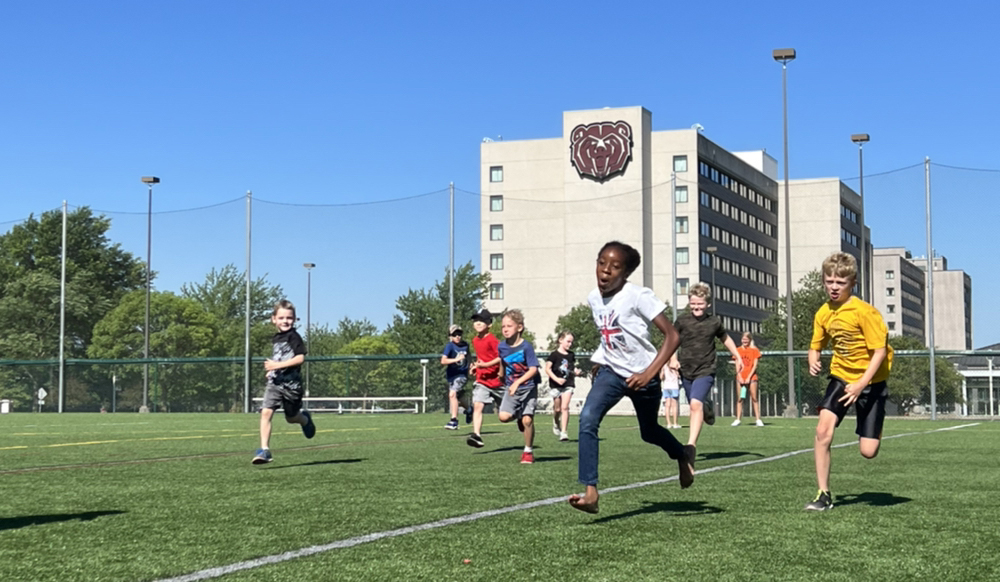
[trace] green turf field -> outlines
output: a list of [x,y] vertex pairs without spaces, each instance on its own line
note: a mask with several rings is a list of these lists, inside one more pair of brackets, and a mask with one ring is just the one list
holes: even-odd
[[[540,417],[535,465],[519,465],[522,438],[515,427],[487,418],[485,449],[470,449],[464,441],[467,430],[444,431],[445,415],[316,415],[318,435],[308,442],[296,427],[278,423],[272,442],[275,462],[258,467],[249,463],[258,440],[256,415],[10,414],[0,418],[0,581],[196,580],[200,571],[241,565],[250,567],[217,578],[227,581],[385,580],[390,581],[809,580],[1000,580],[1000,425],[989,422],[887,420],[882,454],[868,462],[858,455],[851,418],[837,433],[833,458],[832,486],[837,508],[820,514],[801,510],[816,492],[811,448],[814,420],[767,420],[767,427],[731,427],[725,417],[701,434],[695,486],[682,492],[675,480],[616,491],[612,488],[677,476],[677,467],[658,449],[640,441],[634,418],[607,417],[601,432],[601,513],[593,517],[572,509],[561,499],[578,491],[574,417],[570,443],[559,443],[550,431],[550,417]],[[504,513],[472,515],[522,505]]]

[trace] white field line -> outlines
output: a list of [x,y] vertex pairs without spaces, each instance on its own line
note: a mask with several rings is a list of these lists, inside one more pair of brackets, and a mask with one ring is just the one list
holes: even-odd
[[[338,549],[348,548],[367,543],[478,520],[514,512],[566,502],[568,495],[562,495],[545,499],[453,517],[427,523],[353,537],[321,545],[316,545],[296,550],[203,570],[176,577],[158,580],[154,582],[193,582],[221,577],[236,572],[327,552]],[[812,447],[784,453],[770,457],[711,467],[696,471],[698,476],[718,471],[749,466],[788,458],[813,451]],[[675,475],[670,477],[607,488],[601,491],[602,495],[672,482],[679,478]],[[882,440],[954,430],[976,426],[981,423],[972,423],[963,425],[925,431],[898,434],[885,437]],[[855,441],[832,446],[833,449],[856,445]]]

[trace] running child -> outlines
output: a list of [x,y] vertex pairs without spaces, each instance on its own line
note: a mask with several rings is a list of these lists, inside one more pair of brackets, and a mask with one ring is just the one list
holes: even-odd
[[305,359],[306,351],[305,345],[301,337],[295,329],[296,314],[294,305],[286,299],[282,299],[274,307],[271,320],[278,332],[272,337],[272,358],[265,361],[267,384],[262,404],[260,422],[260,446],[252,460],[253,464],[263,464],[271,462],[273,458],[269,448],[269,442],[272,430],[272,418],[276,409],[283,408],[286,423],[301,424],[303,433],[308,440],[315,435],[316,429],[310,413],[302,407],[303,392],[300,368]]
[[476,377],[473,392],[473,433],[468,436],[466,441],[469,446],[480,448],[485,445],[481,436],[484,406],[492,402],[495,409],[499,410],[504,394],[500,372],[500,361],[497,338],[489,332],[493,319],[491,313],[485,308],[472,316],[473,325],[476,335],[472,341],[476,359],[471,368]]
[[810,375],[817,376],[822,370],[821,351],[829,345],[833,351],[828,388],[819,409],[819,418],[816,430],[814,455],[818,486],[817,498],[805,506],[806,510],[824,511],[833,508],[833,497],[830,491],[831,444],[835,431],[853,403],[857,417],[856,433],[859,437],[860,454],[869,460],[879,453],[885,414],[885,405],[888,394],[887,382],[894,353],[888,342],[888,329],[878,309],[851,294],[857,275],[856,260],[851,254],[835,253],[822,263],[823,285],[829,299],[815,314],[813,335],[808,356]]
[[[601,422],[609,410],[625,396],[631,398],[639,425],[642,440],[660,447],[679,465],[679,481],[682,488],[688,488],[693,482],[693,447],[690,452],[665,428],[658,423],[660,394],[659,372],[677,348],[678,338],[676,331],[663,313],[666,306],[650,289],[629,283],[627,279],[640,265],[640,253],[628,244],[612,240],[600,249],[596,264],[597,287],[588,294],[588,301],[601,337],[600,345],[591,357],[596,369],[591,388],[580,415],[578,468],[579,482],[586,487],[584,495],[571,495],[568,500],[573,507],[588,513],[597,513],[599,508],[598,475],[599,445],[598,433]],[[664,334],[663,344],[657,350],[648,338],[650,322]]]
[[[462,339],[463,333],[461,327],[453,323],[449,328],[449,341],[443,349],[439,364],[446,366],[446,377],[448,388],[449,409],[451,417],[444,428],[451,430],[458,430],[458,422],[457,418],[460,398],[465,392],[464,388],[467,382],[469,367],[467,357],[469,349],[467,343]],[[470,407],[466,415],[466,424],[471,421],[472,412]]]
[[498,417],[499,422],[506,423],[516,419],[519,429],[523,432],[525,445],[520,462],[525,465],[534,463],[533,450],[534,426],[533,421],[537,400],[538,361],[532,344],[523,339],[524,317],[520,310],[512,309],[503,314],[501,330],[504,340],[499,346],[499,355],[503,369],[504,380],[506,391],[503,396]]
[[741,345],[737,348],[742,364],[742,370],[737,376],[737,380],[740,387],[736,412],[736,418],[731,426],[739,426],[741,422],[743,403],[747,396],[749,390],[753,410],[756,420],[756,426],[761,427],[765,426],[760,417],[760,406],[758,396],[758,386],[757,365],[761,355],[754,342],[751,332],[744,332],[741,339]]
[[660,376],[662,387],[662,396],[664,404],[664,415],[666,422],[666,428],[671,429],[678,429],[682,428],[679,424],[678,416],[679,412],[679,400],[680,380],[677,371],[672,368],[668,364],[662,367]]
[[689,436],[688,445],[695,450],[703,424],[714,425],[715,417],[711,397],[716,371],[716,339],[720,340],[735,359],[737,375],[742,371],[742,364],[734,342],[726,332],[719,317],[707,312],[711,299],[711,289],[707,284],[698,283],[690,287],[688,299],[688,312],[682,314],[674,324],[679,336],[679,348],[671,360],[671,367],[680,372],[681,382],[690,404]]
[[575,377],[581,372],[576,366],[575,354],[571,350],[574,340],[573,332],[563,331],[557,337],[558,347],[548,357],[545,364],[545,373],[549,378],[550,394],[552,398],[553,420],[553,434],[558,437],[561,442],[569,439],[567,429],[569,418],[570,406],[575,386]]

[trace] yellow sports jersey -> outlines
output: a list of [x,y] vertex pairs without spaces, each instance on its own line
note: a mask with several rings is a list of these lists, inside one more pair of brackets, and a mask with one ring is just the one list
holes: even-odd
[[888,378],[893,357],[893,351],[888,342],[888,329],[880,313],[871,305],[854,296],[839,306],[826,302],[817,312],[814,319],[814,330],[810,348],[819,352],[830,342],[833,356],[830,368],[830,374],[850,383],[859,380],[864,374],[871,360],[874,349],[887,348],[886,357],[872,379],[872,383],[884,381]]

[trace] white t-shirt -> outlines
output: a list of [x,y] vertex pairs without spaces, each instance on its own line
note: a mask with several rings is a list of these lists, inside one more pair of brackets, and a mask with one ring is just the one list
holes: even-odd
[[625,378],[644,372],[654,360],[657,352],[650,340],[648,330],[650,322],[664,311],[666,305],[653,294],[652,290],[626,282],[622,289],[610,298],[604,298],[596,288],[587,296],[600,337],[600,345],[591,358],[592,362],[609,366],[615,373]]

